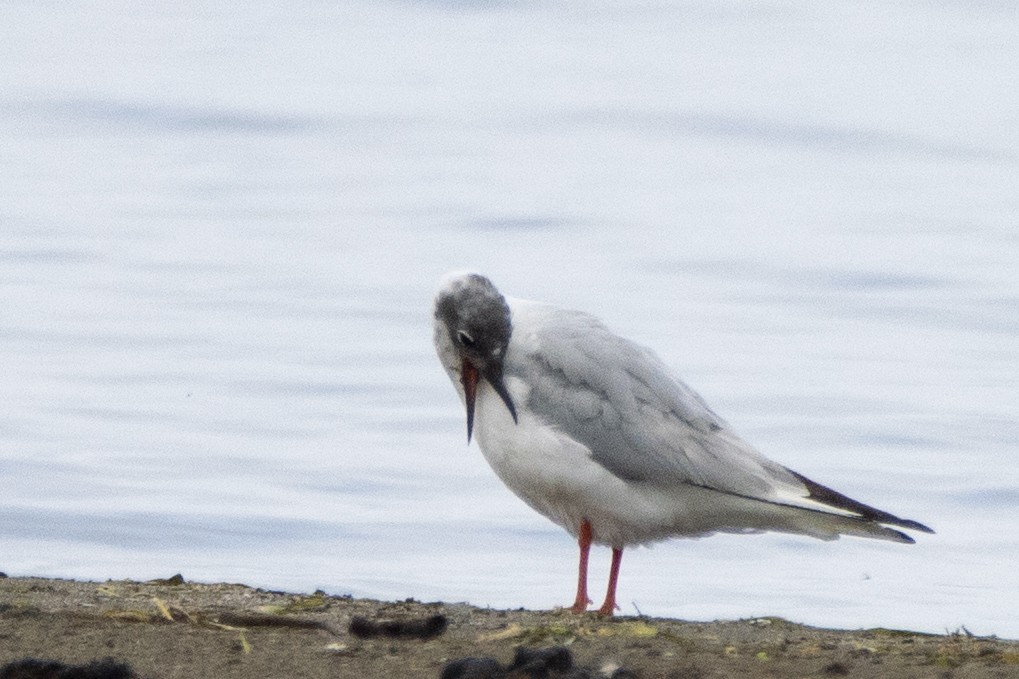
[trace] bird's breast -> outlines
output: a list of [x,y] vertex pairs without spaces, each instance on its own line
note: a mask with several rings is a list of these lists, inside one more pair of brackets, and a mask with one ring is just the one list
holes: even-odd
[[505,485],[534,509],[575,535],[583,520],[596,516],[605,516],[613,511],[609,508],[624,506],[626,492],[623,482],[594,460],[587,448],[559,430],[546,423],[526,405],[526,389],[517,378],[509,378],[507,387],[517,406],[518,416],[516,424],[499,397],[489,386],[479,387],[476,410],[476,439],[486,460]]

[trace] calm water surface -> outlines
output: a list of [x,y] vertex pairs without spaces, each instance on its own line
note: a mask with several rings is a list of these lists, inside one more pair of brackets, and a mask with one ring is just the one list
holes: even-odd
[[[805,2],[733,3],[216,3],[158,8],[97,3],[6,3],[0,23],[0,404],[0,569],[12,575],[146,579],[181,572],[190,579],[360,595],[546,608],[571,600],[576,548],[565,534],[513,498],[466,443],[463,413],[431,347],[430,297],[440,274],[467,266],[486,272],[508,293],[595,311],[616,329],[652,347],[768,456],[867,502],[935,527],[913,547],[850,539],[829,543],[788,536],[716,537],[627,551],[619,589],[624,612],[704,619],[775,615],[832,627],[881,626],[1019,637],[1019,475],[1014,461],[1019,445],[1019,164],[1017,15],[1010,3],[945,3],[828,7]],[[609,550],[595,553],[593,578],[603,587]]]

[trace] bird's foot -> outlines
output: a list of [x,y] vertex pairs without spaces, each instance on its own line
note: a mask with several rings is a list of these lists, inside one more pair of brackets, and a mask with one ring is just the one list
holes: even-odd
[[602,606],[598,609],[597,614],[603,617],[613,617],[615,610],[620,610],[613,599],[606,599]]
[[575,614],[581,614],[586,612],[589,605],[593,602],[585,596],[586,597],[578,597],[570,608],[570,611]]

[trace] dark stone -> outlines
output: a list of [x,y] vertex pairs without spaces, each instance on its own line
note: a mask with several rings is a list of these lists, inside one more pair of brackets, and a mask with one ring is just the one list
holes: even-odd
[[535,679],[542,679],[549,676],[552,672],[563,674],[570,671],[573,667],[573,656],[567,648],[559,646],[540,649],[532,649],[521,647],[516,649],[514,660],[508,670],[522,672]]
[[425,618],[418,618],[399,620],[393,620],[373,621],[361,616],[356,616],[352,619],[348,630],[350,634],[360,638],[372,638],[377,637],[431,639],[444,633],[448,625],[447,617],[439,613]]
[[0,668],[0,679],[138,679],[130,665],[117,662],[110,658],[92,662],[82,665],[69,665],[61,662],[44,660],[33,658],[27,658],[9,663]]
[[466,657],[451,661],[445,665],[440,676],[441,679],[497,679],[506,675],[498,662],[492,657]]

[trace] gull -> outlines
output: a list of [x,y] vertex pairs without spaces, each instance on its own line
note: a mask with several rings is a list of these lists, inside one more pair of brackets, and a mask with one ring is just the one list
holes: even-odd
[[719,533],[784,532],[833,541],[843,534],[913,544],[911,537],[889,525],[933,534],[927,526],[863,504],[766,458],[744,440],[650,350],[611,332],[600,320],[586,313],[504,296],[489,279],[479,274],[456,272],[444,276],[434,302],[434,338],[437,354],[465,406],[468,444],[473,436],[494,473],[523,501],[577,538],[580,550],[577,591],[571,610],[580,614],[588,609],[587,568],[591,543],[612,547],[612,557],[606,598],[597,613],[610,617],[616,609],[616,590],[623,549],[675,537],[699,537]]

